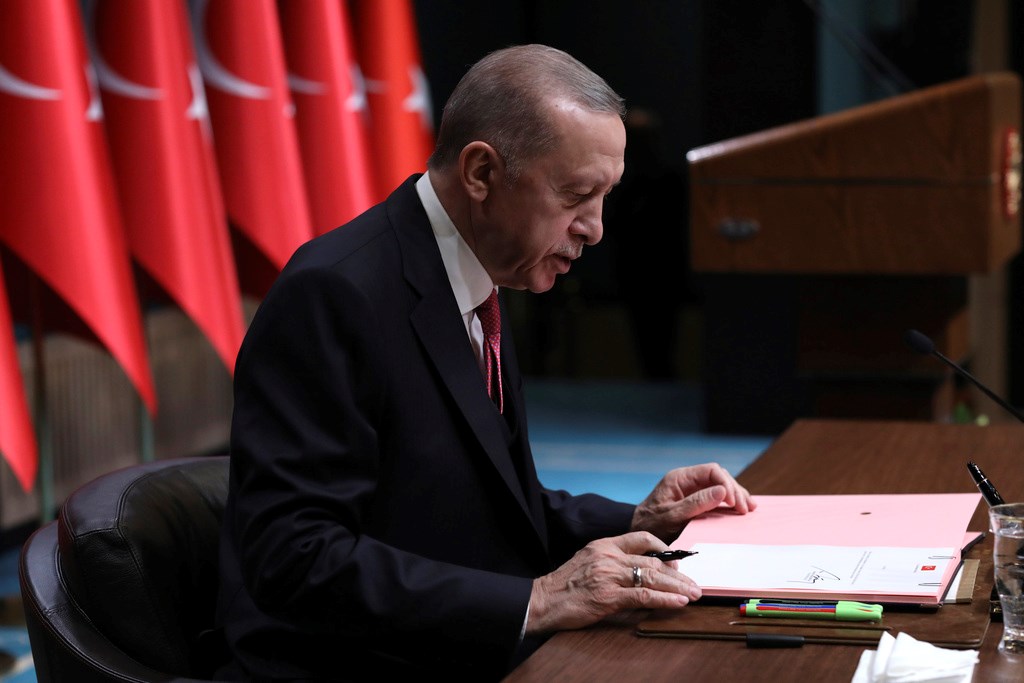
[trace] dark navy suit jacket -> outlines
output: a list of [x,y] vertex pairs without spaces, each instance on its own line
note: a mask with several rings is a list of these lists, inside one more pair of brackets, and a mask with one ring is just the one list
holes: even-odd
[[386,675],[435,673],[453,679],[497,679],[536,644],[519,640],[533,578],[553,570],[591,539],[628,532],[634,507],[593,495],[574,496],[540,486],[529,447],[521,378],[510,334],[503,335],[502,356],[507,417],[500,414],[489,399],[427,217],[414,188],[414,175],[382,203],[351,222],[299,248],[255,314],[237,359],[232,429],[230,486],[220,554],[221,577],[218,617],[235,659],[233,674],[262,679],[362,680]]

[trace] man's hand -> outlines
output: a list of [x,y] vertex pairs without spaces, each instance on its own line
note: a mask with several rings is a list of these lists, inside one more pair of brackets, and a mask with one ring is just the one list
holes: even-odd
[[715,462],[673,469],[665,475],[652,492],[635,510],[631,527],[633,531],[648,531],[667,543],[674,541],[688,520],[704,512],[717,508],[723,504],[742,515],[756,508],[756,503],[746,489],[738,484],[726,470]]
[[[643,556],[644,552],[667,550],[665,544],[647,532],[632,532],[621,536],[593,541],[579,551],[566,563],[551,573],[534,580],[526,633],[533,634],[579,628],[595,623],[612,613],[635,608],[680,608],[701,597],[701,590],[694,582],[674,568],[674,564]],[[639,587],[634,582],[634,566],[638,569]]]

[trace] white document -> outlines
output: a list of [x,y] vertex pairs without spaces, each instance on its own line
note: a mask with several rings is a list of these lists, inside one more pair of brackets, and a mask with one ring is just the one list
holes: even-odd
[[885,601],[927,600],[941,594],[944,579],[959,561],[959,548],[945,547],[920,548],[805,545],[774,546],[754,544],[698,543],[691,548],[699,553],[680,562],[677,568],[700,585],[705,595],[752,597],[801,597]]

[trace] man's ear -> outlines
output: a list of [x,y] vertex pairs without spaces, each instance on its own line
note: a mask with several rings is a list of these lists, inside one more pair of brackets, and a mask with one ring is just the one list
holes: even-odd
[[467,195],[473,200],[482,201],[486,198],[491,189],[498,180],[502,161],[496,150],[490,145],[481,141],[473,141],[464,147],[459,158],[460,181]]

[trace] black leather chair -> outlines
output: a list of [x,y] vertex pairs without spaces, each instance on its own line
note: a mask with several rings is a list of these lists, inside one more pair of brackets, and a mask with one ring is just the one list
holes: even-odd
[[168,681],[207,680],[226,655],[213,627],[216,596],[219,529],[227,493],[228,457],[219,455],[164,460],[132,466],[102,476],[76,490],[62,505],[57,519],[36,530],[24,545],[20,558],[20,584],[31,647],[38,680],[83,683],[94,681]]

